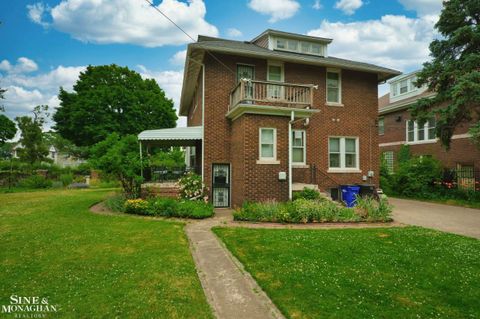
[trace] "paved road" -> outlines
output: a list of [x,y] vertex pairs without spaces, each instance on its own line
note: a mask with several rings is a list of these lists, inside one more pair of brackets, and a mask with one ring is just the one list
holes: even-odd
[[480,210],[447,205],[402,199],[390,198],[390,203],[394,205],[393,218],[397,221],[402,223],[415,225],[463,235],[473,237],[480,239]]

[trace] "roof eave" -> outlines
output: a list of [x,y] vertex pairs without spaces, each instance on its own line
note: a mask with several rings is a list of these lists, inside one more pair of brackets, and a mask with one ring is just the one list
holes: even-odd
[[[327,62],[308,61],[308,60],[285,57],[281,57],[282,61],[304,64],[317,65],[335,67],[352,70],[374,73],[378,74],[378,83],[383,82],[400,74],[400,71],[392,70],[379,67],[368,67],[345,65],[344,63]],[[221,53],[228,54],[232,54],[253,57],[259,57],[274,60],[276,57],[270,55],[269,52],[261,53],[238,49],[220,48],[208,48],[208,50]]]

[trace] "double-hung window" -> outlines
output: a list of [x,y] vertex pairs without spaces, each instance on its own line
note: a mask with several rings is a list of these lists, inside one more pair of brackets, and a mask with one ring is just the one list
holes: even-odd
[[400,94],[403,94],[408,92],[408,80],[404,80],[400,82]]
[[260,128],[259,135],[259,161],[276,161],[276,128]]
[[415,142],[432,141],[436,139],[435,132],[435,127],[436,125],[435,118],[431,117],[422,126],[416,121],[408,120],[407,123],[406,131],[407,138],[407,142],[413,143]]
[[305,130],[293,130],[292,133],[292,163],[294,164],[301,165],[305,165],[306,163],[306,139]]
[[329,168],[333,170],[359,170],[359,151],[358,138],[352,137],[329,137]]
[[378,120],[378,131],[379,135],[384,135],[385,127],[384,121],[384,117],[380,117]]
[[341,74],[339,70],[327,69],[326,83],[327,89],[327,103],[340,104],[341,104]]

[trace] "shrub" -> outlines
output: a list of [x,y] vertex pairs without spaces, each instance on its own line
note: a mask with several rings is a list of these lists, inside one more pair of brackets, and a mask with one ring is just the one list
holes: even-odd
[[180,198],[188,200],[193,200],[191,199],[208,201],[207,189],[203,183],[201,176],[198,175],[192,172],[189,172],[180,178],[178,182],[180,186]]
[[48,188],[52,186],[52,181],[47,179],[43,176],[39,175],[33,175],[31,176],[26,178],[20,181],[19,184],[20,187],[35,189]]
[[172,198],[152,198],[149,202],[149,208],[148,210],[150,215],[155,215],[167,217],[174,217],[177,215],[178,207],[178,201]]
[[[370,221],[387,221],[392,208],[384,200],[379,203],[373,203],[374,199],[368,199],[368,206],[363,202],[367,200],[360,199],[363,205],[359,210],[341,206],[334,202],[326,200],[311,200],[302,198],[291,202],[282,203],[274,202],[252,203],[248,202],[243,204],[242,208],[234,212],[234,220],[268,222],[301,223],[320,222],[347,222]],[[368,213],[363,212],[368,208]]]
[[177,216],[180,217],[186,218],[201,219],[213,216],[214,212],[213,207],[211,204],[200,201],[183,201],[178,203],[178,207]]
[[59,179],[63,185],[63,186],[67,186],[71,184],[72,183],[74,179],[73,174],[69,173],[68,174],[64,174],[60,175]]
[[305,187],[302,191],[293,192],[293,200],[302,199],[308,199],[313,200],[318,199],[320,198],[320,194],[317,190]]
[[125,203],[125,213],[144,215],[186,218],[200,219],[213,216],[214,212],[213,206],[211,204],[200,201],[181,201],[171,198],[152,198],[147,201],[145,200],[127,200]]
[[148,209],[150,204],[146,201],[141,199],[130,199],[126,201],[125,202],[125,212],[130,214],[147,215],[149,214]]
[[403,196],[413,197],[424,196],[424,195],[428,196],[434,183],[440,180],[443,172],[440,163],[436,160],[429,157],[415,157],[404,162],[399,165],[395,178],[395,191],[399,194]]
[[369,221],[387,221],[391,220],[392,206],[388,204],[387,199],[381,198],[377,201],[370,197],[363,197],[357,196],[356,200],[357,204],[354,208],[357,214],[363,219]]
[[122,194],[117,194],[115,195],[107,198],[104,203],[107,208],[111,211],[116,212],[125,212],[125,196]]

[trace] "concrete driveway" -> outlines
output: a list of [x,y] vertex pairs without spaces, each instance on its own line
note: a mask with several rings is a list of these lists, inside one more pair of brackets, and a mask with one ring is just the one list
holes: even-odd
[[480,239],[480,210],[440,204],[424,202],[412,200],[389,198],[389,202],[394,206],[393,215],[394,220],[402,223],[426,227],[467,236],[474,237]]

